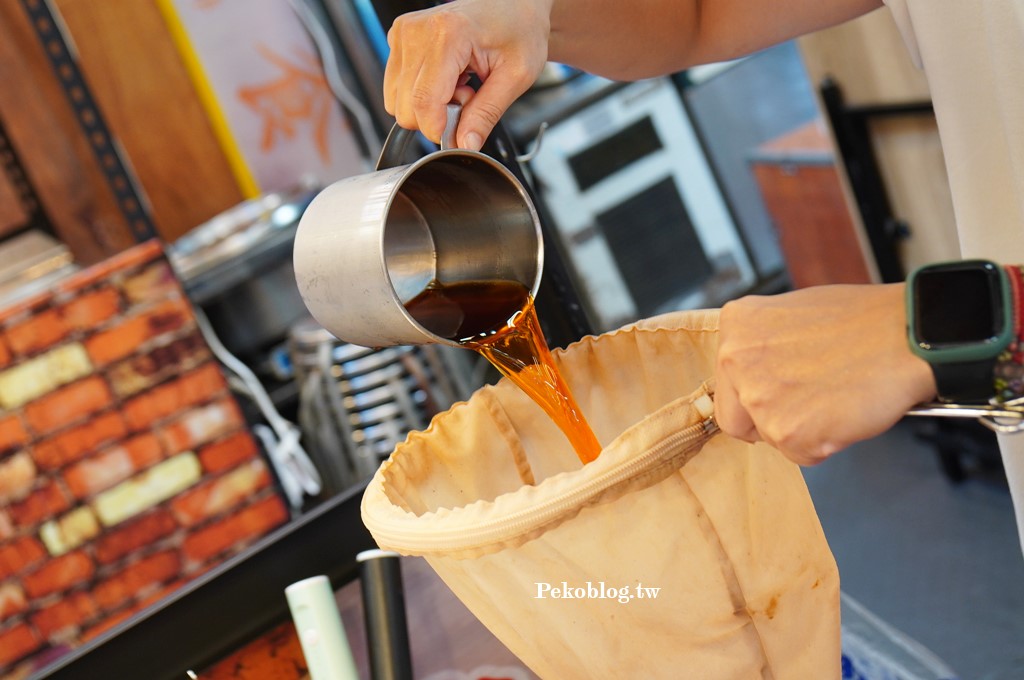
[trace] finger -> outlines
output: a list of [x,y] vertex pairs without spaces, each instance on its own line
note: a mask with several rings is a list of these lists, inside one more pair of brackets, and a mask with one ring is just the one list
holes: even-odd
[[475,92],[472,87],[465,85],[461,85],[457,87],[453,96],[453,101],[456,101],[464,107],[470,100],[474,96]]
[[384,107],[388,114],[397,118],[398,92],[398,82],[401,76],[401,60],[400,51],[396,50],[392,50],[386,63],[383,82]]
[[384,104],[386,111],[394,117],[397,103],[396,97],[398,89],[397,85],[401,72],[401,52],[393,46],[394,36],[396,32],[394,28],[388,32],[388,43],[390,48],[384,72],[383,85]]
[[792,462],[802,466],[811,466],[819,464],[844,447],[843,440],[836,424],[828,419],[828,415],[803,404],[794,404],[783,398],[774,404],[774,413],[759,414],[758,431],[762,441],[776,449]]
[[[467,63],[461,58],[457,49],[447,47],[443,49],[435,49],[427,53],[411,85],[408,95],[408,99],[419,130],[433,141],[439,142],[447,121],[446,105],[455,99],[460,87],[468,81]],[[466,93],[461,91],[460,96],[465,97]]]
[[411,130],[418,129],[414,107],[410,100],[412,89],[421,68],[424,52],[421,46],[422,22],[419,11],[398,16],[386,35],[390,51],[385,68],[383,89],[386,110],[394,117],[399,126]]
[[402,51],[399,47],[401,43],[400,36],[400,22],[396,22],[387,33],[387,41],[389,48],[388,58],[385,65],[383,84],[384,105],[387,112],[392,116],[396,116],[396,109],[398,102],[399,83],[402,76]]
[[489,135],[507,109],[533,82],[529,79],[522,79],[509,75],[502,71],[494,70],[487,78],[465,106],[462,113],[457,135],[458,146],[465,149],[480,150],[484,141]]
[[458,102],[464,108],[475,94],[475,90],[468,83],[472,74],[467,71],[460,76],[458,84],[453,95],[452,101]]
[[719,370],[716,375],[714,402],[715,406],[715,419],[720,429],[728,435],[746,442],[754,443],[761,439],[752,419],[740,402],[739,397],[726,371]]
[[402,127],[413,130],[417,130],[436,143],[440,140],[446,121],[445,107],[455,89],[459,70],[454,68],[446,83],[437,74],[436,69],[432,69],[425,59],[422,51],[411,45],[407,45],[406,54],[402,61],[402,70],[396,95],[397,105],[396,120]]

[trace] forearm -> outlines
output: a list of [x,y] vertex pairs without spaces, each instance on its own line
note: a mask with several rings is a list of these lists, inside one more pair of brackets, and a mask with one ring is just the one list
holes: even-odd
[[685,58],[685,46],[692,43],[697,24],[697,3],[680,0],[652,0],[629,2],[614,0],[554,0],[551,12],[551,28],[547,54],[550,60],[571,65],[589,72],[620,80],[630,80],[672,72]]
[[[631,80],[676,72],[690,65],[730,59],[824,26],[836,24],[880,6],[883,0],[546,0],[459,0],[398,17],[387,34],[391,50],[384,77],[385,107],[402,127],[422,130],[430,139],[439,140],[445,124],[445,105],[454,99],[464,105],[456,139],[461,147],[477,151],[512,102],[533,85],[548,60],[573,65],[588,72],[619,80]],[[474,73],[482,83],[477,91],[464,84],[467,73]]]
[[614,79],[629,80],[671,73],[696,64],[727,60],[741,56],[811,31],[840,23],[881,6],[881,0],[659,0],[541,0],[552,3],[548,59]]

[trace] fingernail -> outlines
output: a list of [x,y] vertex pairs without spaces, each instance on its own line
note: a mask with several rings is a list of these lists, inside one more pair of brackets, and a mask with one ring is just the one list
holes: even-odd
[[468,132],[465,138],[465,145],[468,150],[478,151],[481,149],[483,141],[480,135],[475,132]]

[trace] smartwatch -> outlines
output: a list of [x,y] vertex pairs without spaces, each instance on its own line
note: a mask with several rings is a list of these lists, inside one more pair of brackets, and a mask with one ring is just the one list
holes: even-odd
[[927,265],[912,272],[908,278],[906,288],[908,337],[911,350],[929,364],[935,377],[939,399],[948,402],[987,402],[995,393],[993,372],[999,355],[1011,342],[1014,329],[1012,292],[1008,275],[1003,267],[987,260],[967,260]]

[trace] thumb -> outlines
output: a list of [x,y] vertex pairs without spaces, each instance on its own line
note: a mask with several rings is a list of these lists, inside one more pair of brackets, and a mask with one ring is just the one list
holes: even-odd
[[478,151],[511,104],[528,89],[532,81],[523,84],[496,71],[489,76],[464,106],[457,134],[457,141],[460,148]]

